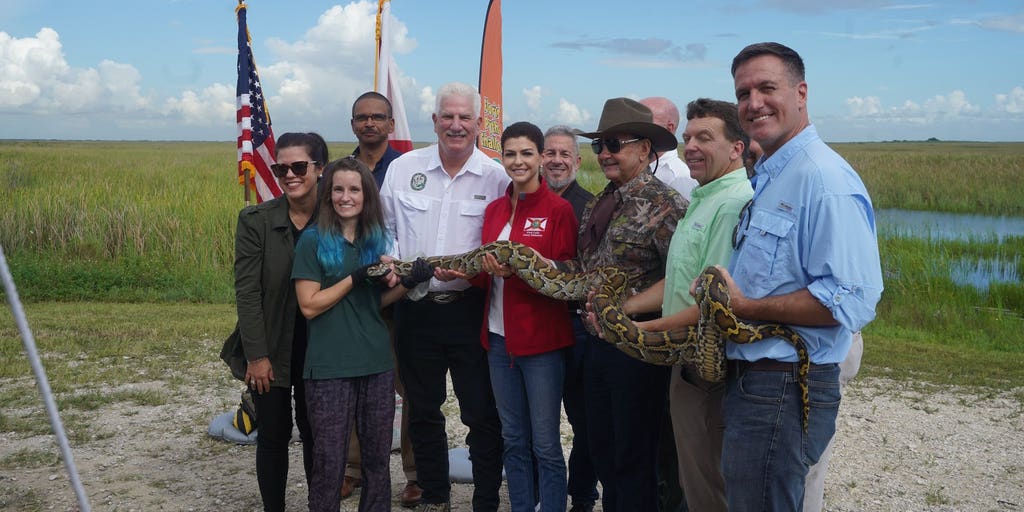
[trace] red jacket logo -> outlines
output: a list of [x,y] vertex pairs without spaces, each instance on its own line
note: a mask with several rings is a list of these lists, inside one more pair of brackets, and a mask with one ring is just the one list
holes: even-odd
[[548,218],[529,217],[525,219],[525,224],[523,228],[523,232],[524,236],[542,236],[547,226]]

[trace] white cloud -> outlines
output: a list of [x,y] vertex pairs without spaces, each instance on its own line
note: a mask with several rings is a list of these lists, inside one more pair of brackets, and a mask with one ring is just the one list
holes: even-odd
[[847,98],[844,102],[850,115],[856,117],[863,117],[876,115],[881,112],[881,103],[879,97],[869,96],[864,98],[858,97]]
[[114,112],[125,113],[149,111],[150,101],[140,92],[141,75],[133,66],[108,60],[103,61],[95,68],[72,68],[65,59],[59,34],[51,28],[41,28],[34,37],[15,38],[4,32],[0,33],[0,107],[38,115],[89,112]]
[[420,89],[418,97],[420,102],[420,113],[429,119],[434,112],[436,100],[436,96],[431,86],[426,86]]
[[[236,112],[235,95],[235,86],[216,83],[198,92],[186,90],[177,98],[170,98],[165,102],[164,111],[173,116],[181,117],[186,125],[201,126],[224,124],[224,120],[233,118]],[[271,118],[274,119],[274,111],[270,110]]]
[[578,127],[585,122],[590,120],[591,116],[589,112],[563,98],[560,98],[558,109],[554,120],[561,124],[566,124],[570,126]]
[[995,94],[996,111],[1012,114],[1020,114],[1024,113],[1024,87],[1016,86],[1007,94]]
[[541,110],[542,89],[540,85],[536,85],[527,89],[523,89],[523,94],[528,107],[533,112],[537,112]]
[[1020,33],[1024,33],[1024,14],[1018,14],[1014,15],[993,16],[973,22],[978,26],[985,29]]
[[925,101],[923,105],[923,110],[927,113],[943,116],[954,116],[975,114],[979,112],[980,108],[972,104],[967,100],[966,95],[962,90],[954,90],[948,95],[937,95]]
[[[235,96],[234,83],[193,86],[184,90],[159,93],[142,89],[143,76],[131,65],[106,59],[90,67],[72,67],[65,56],[59,33],[45,27],[32,37],[16,38],[0,30],[0,114],[31,115],[35,125],[48,126],[44,133],[73,133],[72,137],[87,137],[103,124],[132,128],[131,137],[157,137],[171,125],[187,125],[196,133],[231,133],[234,129]],[[373,88],[376,1],[365,0],[326,9],[300,38],[291,42],[272,37],[264,42],[269,51],[257,55],[259,73],[277,132],[317,129],[330,139],[347,137],[350,103],[359,94]],[[433,108],[432,93],[427,89],[426,101],[421,108],[416,81],[399,73],[397,77],[405,94],[406,111],[414,118],[423,109],[427,120]],[[417,42],[409,37],[406,25],[395,18],[390,35],[392,51],[400,67],[402,56],[416,47]],[[198,53],[234,53],[202,40]],[[21,136],[30,132],[23,129],[3,130],[4,136]]]
[[911,100],[905,100],[901,105],[887,108],[883,106],[881,100],[874,96],[847,98],[844,102],[849,116],[854,118],[913,123],[926,123],[944,119],[955,119],[965,117],[972,117],[981,112],[981,108],[969,102],[965,93],[961,90],[955,90],[946,95],[936,95],[919,104]]
[[[270,106],[279,113],[278,118],[290,123],[298,122],[337,125],[337,119],[347,119],[351,101],[360,94],[373,88],[373,57],[375,49],[375,20],[377,3],[364,0],[343,6],[333,6],[319,16],[314,26],[306,31],[300,39],[290,42],[277,38],[269,38],[265,44],[271,49],[273,62],[259,70]],[[418,43],[408,37],[408,28],[396,19],[390,34],[392,53],[400,66],[401,54],[411,51]],[[415,112],[417,96],[406,94],[406,112]],[[416,83],[399,74],[398,80],[404,87]],[[344,134],[326,133],[329,138]]]

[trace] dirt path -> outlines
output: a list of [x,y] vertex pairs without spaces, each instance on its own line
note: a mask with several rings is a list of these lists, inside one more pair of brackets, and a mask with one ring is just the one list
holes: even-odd
[[[984,394],[954,389],[934,389],[886,380],[857,380],[849,386],[840,415],[836,453],[826,489],[827,511],[1024,511],[1024,419],[1020,389],[1011,393]],[[76,461],[94,511],[205,511],[218,510],[247,511],[261,508],[253,470],[254,447],[233,445],[205,435],[210,418],[229,409],[238,395],[230,382],[215,394],[199,386],[179,386],[164,405],[148,407],[116,403],[86,413],[73,424],[86,426],[89,432],[72,432]],[[0,510],[77,510],[75,499],[62,465],[57,462],[53,436],[0,432]],[[292,450],[288,503],[291,510],[304,510],[306,490],[301,474],[300,449]],[[453,488],[453,510],[469,510],[470,486],[457,483]],[[404,484],[398,454],[392,456],[393,491],[397,495]],[[456,419],[448,424],[452,444],[463,443],[464,431]],[[2,411],[8,419],[29,413],[43,415],[41,405],[27,405],[25,410]],[[162,382],[127,386],[128,389],[167,389]],[[357,499],[343,501],[342,511],[357,511]],[[0,385],[26,386],[26,393],[35,392],[30,382],[5,382]]]

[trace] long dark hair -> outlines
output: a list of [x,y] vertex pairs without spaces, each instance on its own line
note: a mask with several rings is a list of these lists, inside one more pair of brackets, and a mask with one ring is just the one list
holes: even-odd
[[318,200],[319,206],[319,213],[317,221],[318,249],[318,260],[329,274],[336,274],[340,272],[345,258],[346,244],[343,239],[341,219],[333,207],[331,199],[334,175],[338,172],[355,172],[359,174],[363,196],[363,207],[357,222],[354,244],[358,249],[361,264],[373,263],[390,250],[391,238],[387,231],[384,220],[382,205],[375,181],[369,168],[356,158],[349,156],[327,163],[323,173]]

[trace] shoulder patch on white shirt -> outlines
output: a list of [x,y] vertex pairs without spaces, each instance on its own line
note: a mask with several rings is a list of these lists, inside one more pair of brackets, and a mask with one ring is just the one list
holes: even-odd
[[427,178],[425,174],[421,172],[416,172],[418,173],[413,174],[410,180],[410,187],[413,189],[411,190],[420,191],[424,189],[427,181]]

